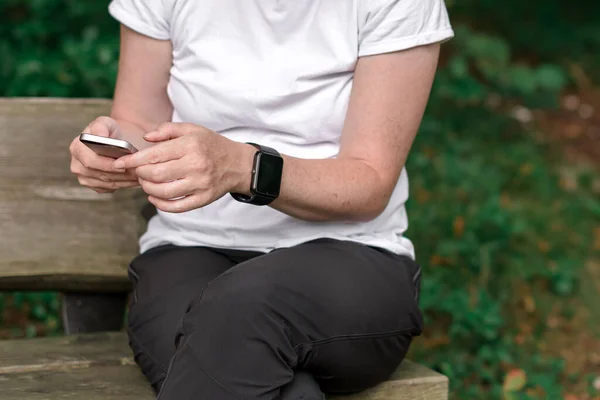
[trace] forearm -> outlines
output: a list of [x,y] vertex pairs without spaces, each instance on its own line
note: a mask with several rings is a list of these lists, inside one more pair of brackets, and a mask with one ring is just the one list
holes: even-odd
[[315,221],[340,220],[355,221],[366,221],[376,218],[385,208],[389,200],[388,192],[382,186],[382,180],[375,170],[360,160],[344,159],[309,160],[286,157],[280,197],[272,204],[273,208],[300,219]]
[[172,42],[163,40],[157,40],[143,35],[127,27],[122,25],[118,74],[110,116],[117,121],[122,138],[130,142],[140,151],[153,145],[143,139],[143,135],[157,128],[160,124],[171,120],[173,107],[168,95],[167,90],[172,62]]
[[[296,218],[311,221],[364,221],[373,219],[383,212],[389,200],[390,194],[393,188],[388,187],[377,171],[361,160],[355,159],[325,159],[315,160],[301,159],[284,155],[284,164],[280,195],[270,206]],[[249,195],[251,159],[256,149],[251,147],[244,149],[240,172],[241,180],[237,190]]]

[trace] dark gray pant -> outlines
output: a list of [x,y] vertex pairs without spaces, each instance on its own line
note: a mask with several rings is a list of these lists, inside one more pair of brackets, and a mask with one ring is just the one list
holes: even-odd
[[319,388],[327,393],[344,393],[360,391],[386,380],[405,356],[412,338],[422,331],[422,318],[416,302],[419,267],[409,258],[352,242],[320,239],[290,248],[276,250],[268,254],[196,247],[160,246],[141,255],[131,263],[130,276],[135,287],[129,318],[129,334],[136,361],[159,395],[159,400],[275,400],[321,399]]

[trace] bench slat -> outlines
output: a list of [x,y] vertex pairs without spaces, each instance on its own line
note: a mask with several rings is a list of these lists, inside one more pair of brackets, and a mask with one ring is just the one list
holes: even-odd
[[2,400],[139,400],[151,400],[155,398],[149,385],[143,383],[143,376],[136,366],[97,366],[92,368],[84,368],[59,371],[41,371],[8,375],[0,375],[0,387]]
[[137,239],[143,230],[144,223],[140,213],[145,197],[139,190],[124,190],[112,195],[100,195],[79,186],[69,168],[69,144],[87,123],[99,115],[108,114],[111,102],[106,100],[27,99],[0,99],[0,227],[0,289],[45,289],[68,290],[121,291],[128,289],[126,271],[127,265],[137,252]]
[[409,360],[405,360],[402,365],[388,381],[368,390],[355,395],[331,398],[331,400],[421,400],[448,400],[448,387],[449,383],[447,377],[421,365],[414,363]]
[[[100,333],[102,334],[81,335],[52,338],[0,341],[0,352],[3,356],[0,360],[0,391],[2,398],[8,400],[75,399],[84,398],[88,400],[104,399],[108,400],[121,399],[151,400],[153,396],[148,384],[135,366],[124,333]],[[406,360],[396,373],[386,382],[377,387],[356,395],[330,398],[334,400],[447,400],[448,382],[446,377],[429,369]]]
[[120,332],[65,336],[33,339],[13,340],[0,341],[0,374],[26,373],[39,371],[60,370],[67,368],[79,368],[97,366],[109,366],[130,365],[134,364],[125,334]]

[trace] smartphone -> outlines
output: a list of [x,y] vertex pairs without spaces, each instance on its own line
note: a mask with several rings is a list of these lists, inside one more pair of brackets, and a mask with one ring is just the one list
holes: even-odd
[[125,155],[132,154],[138,151],[132,144],[126,141],[117,139],[99,136],[91,134],[82,133],[79,138],[79,140],[99,155],[115,159]]

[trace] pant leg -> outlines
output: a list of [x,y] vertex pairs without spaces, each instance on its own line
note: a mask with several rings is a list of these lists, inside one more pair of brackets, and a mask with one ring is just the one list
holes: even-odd
[[[187,248],[168,245],[149,250],[132,261],[129,270],[130,278],[133,284],[133,299],[129,312],[128,328],[129,340],[136,361],[154,388],[158,392],[166,375],[167,368],[176,348],[175,342],[177,327],[183,317],[206,284],[233,266],[239,261],[235,256],[204,248],[192,247]],[[244,253],[240,256],[243,261],[253,255]]]
[[179,332],[180,343],[159,396],[159,400],[255,400],[273,400],[281,398],[282,388],[293,380],[294,370],[310,372],[326,392],[345,393],[363,390],[387,379],[404,358],[413,336],[421,333],[422,318],[417,306],[415,280],[419,268],[411,259],[355,243],[324,239],[281,250],[243,262],[220,276],[207,285],[197,302],[185,316]]

